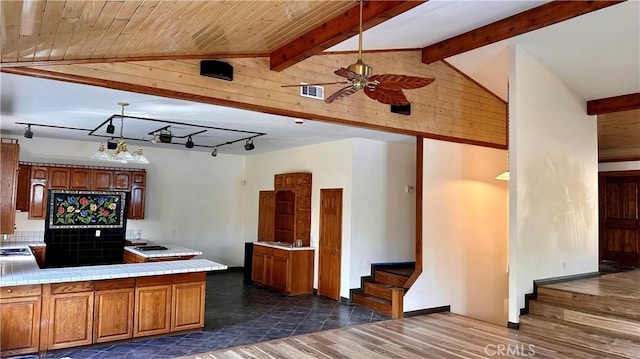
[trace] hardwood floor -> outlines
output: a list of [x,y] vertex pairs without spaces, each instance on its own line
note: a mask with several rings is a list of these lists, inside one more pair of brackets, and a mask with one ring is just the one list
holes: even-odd
[[342,358],[346,359],[363,358],[371,359],[378,358],[477,358],[500,357],[571,358],[589,359],[594,358],[620,358],[615,355],[559,342],[538,336],[525,334],[521,332],[450,313],[440,313],[429,315],[374,323],[298,336],[186,357],[191,359],[270,358]]

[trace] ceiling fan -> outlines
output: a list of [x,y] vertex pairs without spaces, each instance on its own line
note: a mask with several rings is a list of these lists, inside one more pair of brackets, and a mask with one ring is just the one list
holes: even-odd
[[298,85],[285,85],[281,87],[294,87],[320,85],[343,84],[349,84],[331,95],[325,99],[325,103],[331,103],[340,98],[353,94],[360,90],[364,90],[365,94],[372,99],[385,104],[394,105],[407,105],[409,102],[402,91],[406,89],[417,89],[431,84],[435,78],[428,78],[394,74],[385,74],[373,75],[372,67],[364,63],[362,59],[363,10],[363,4],[364,0],[356,0],[360,3],[358,59],[356,63],[350,65],[346,68],[342,67],[334,72],[337,75],[346,78],[347,81]]

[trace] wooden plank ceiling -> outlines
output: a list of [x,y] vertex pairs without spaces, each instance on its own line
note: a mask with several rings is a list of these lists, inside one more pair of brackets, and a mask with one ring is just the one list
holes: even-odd
[[634,110],[624,111],[598,115],[598,136],[599,158],[600,162],[631,160],[640,160],[640,108]]

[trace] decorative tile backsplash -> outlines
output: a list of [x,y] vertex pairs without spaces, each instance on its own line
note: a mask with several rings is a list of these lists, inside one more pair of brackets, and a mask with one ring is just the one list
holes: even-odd
[[6,235],[6,238],[2,238],[2,243],[11,242],[44,242],[44,231],[16,231],[14,234]]

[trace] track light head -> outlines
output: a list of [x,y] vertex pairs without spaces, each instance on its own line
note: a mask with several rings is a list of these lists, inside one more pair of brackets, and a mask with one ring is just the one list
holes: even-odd
[[212,152],[211,151],[211,156],[216,157],[217,155],[217,148],[214,148]]
[[29,123],[25,129],[24,133],[24,137],[29,139],[33,137],[33,133],[31,129],[31,125]]
[[189,149],[193,148],[194,147],[194,143],[191,136],[188,136],[187,142],[185,143],[185,147]]
[[171,143],[172,139],[172,136],[171,131],[167,130],[162,130],[159,135],[159,138],[160,142],[165,143]]
[[106,129],[106,133],[110,134],[114,134],[115,130],[115,126],[112,124],[112,120],[110,120],[109,124]]
[[246,142],[245,146],[244,146],[246,151],[250,151],[254,149],[255,149],[255,145],[253,143],[252,139],[247,139]]
[[117,149],[118,145],[118,143],[113,140],[113,138],[107,141],[107,149],[112,150],[113,150]]

